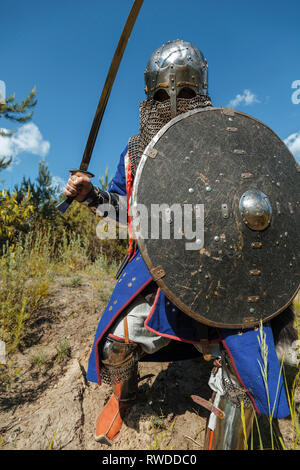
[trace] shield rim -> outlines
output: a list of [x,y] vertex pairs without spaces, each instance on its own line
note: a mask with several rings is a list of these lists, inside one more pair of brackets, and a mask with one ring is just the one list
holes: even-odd
[[[237,323],[233,324],[214,322],[192,311],[176,297],[164,283],[163,278],[155,279],[152,272],[157,266],[153,265],[149,256],[145,241],[142,237],[137,237],[134,232],[134,236],[140,251],[142,257],[145,263],[148,268],[153,279],[171,302],[185,314],[199,322],[209,326],[221,328],[238,329],[252,328],[257,326],[261,323],[266,323],[284,311],[293,301],[297,295],[300,289],[300,283],[297,287],[289,302],[271,315],[263,319],[252,321],[249,317],[249,321],[244,321],[244,323]],[[170,128],[183,119],[197,113],[206,112],[221,111],[225,114],[231,116],[235,114],[239,114],[258,122],[274,134],[285,146],[295,163],[296,171],[299,170],[299,166],[294,156],[279,136],[268,125],[254,117],[246,113],[227,107],[208,107],[204,108],[200,108],[188,111],[177,116],[172,119],[159,130],[146,147],[142,155],[135,175],[132,194],[131,205],[137,204],[137,190],[141,177],[144,166],[149,157],[149,152],[166,132]]]

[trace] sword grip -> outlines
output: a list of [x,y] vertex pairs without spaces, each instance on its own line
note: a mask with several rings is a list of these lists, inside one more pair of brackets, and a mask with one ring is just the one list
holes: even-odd
[[71,204],[75,198],[73,197],[67,197],[67,198],[56,206],[56,210],[57,208],[61,213],[65,213],[68,208]]
[[[75,198],[76,196],[74,197],[68,197],[63,201],[56,206],[56,210],[57,208],[61,213],[65,213],[65,212],[71,204]],[[73,169],[69,170],[71,174],[80,173],[84,174],[91,178],[95,176],[94,174],[86,170],[78,169]]]

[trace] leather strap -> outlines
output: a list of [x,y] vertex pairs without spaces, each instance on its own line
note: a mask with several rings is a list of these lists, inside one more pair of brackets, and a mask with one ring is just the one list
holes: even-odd
[[200,338],[201,349],[202,347],[202,352],[204,360],[209,362],[210,361],[212,360],[212,355],[210,351],[210,348],[208,339],[202,338],[201,340]]
[[221,419],[224,419],[225,417],[225,413],[221,410],[219,408],[215,407],[211,401],[206,400],[203,398],[198,396],[192,395],[191,397],[195,403],[199,404],[213,413],[218,417]]
[[208,328],[205,324],[199,323],[198,326],[198,330],[200,338],[200,342],[202,351],[203,357],[205,361],[210,361],[212,360],[212,356],[210,350],[209,342],[208,337]]
[[125,316],[123,321],[124,323],[124,327],[125,343],[127,343],[128,345],[129,341],[128,325],[127,319],[127,316]]

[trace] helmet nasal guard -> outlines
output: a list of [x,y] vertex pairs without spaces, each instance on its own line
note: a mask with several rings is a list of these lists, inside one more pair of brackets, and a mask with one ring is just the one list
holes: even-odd
[[207,62],[200,50],[189,42],[181,40],[175,40],[166,43],[156,50],[152,55],[145,71],[145,90],[147,95],[147,99],[162,101],[170,99],[170,104],[172,117],[176,117],[177,102],[177,98],[191,98],[197,95],[207,96],[207,83],[208,69]]

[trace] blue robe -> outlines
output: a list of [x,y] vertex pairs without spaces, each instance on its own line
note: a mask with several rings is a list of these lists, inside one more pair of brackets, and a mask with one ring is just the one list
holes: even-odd
[[[271,326],[264,323],[262,331],[265,336],[268,350],[267,372],[268,382],[265,382],[262,372],[264,365],[259,341],[260,329],[249,329],[238,335],[238,330],[208,327],[209,341],[222,342],[230,357],[237,376],[242,386],[245,387],[257,413],[269,415],[271,411],[274,418],[283,418],[290,414],[281,373],[281,368],[276,354]],[[174,340],[178,346],[174,349],[174,341],[157,353],[143,357],[143,361],[171,361],[195,357],[200,354],[193,345],[200,342],[199,331],[199,323],[182,312],[167,299],[162,291],[158,288],[155,300],[150,313],[145,323],[146,328],[158,335],[167,337]],[[109,302],[101,317],[97,329],[91,354],[89,360],[87,375],[87,380],[101,384],[101,379],[99,367],[99,350],[108,333],[110,328],[124,310],[133,300],[152,280],[150,273],[138,249],[118,280]],[[117,171],[109,186],[108,191],[124,196],[126,195],[126,178],[124,161],[128,150],[127,146],[121,155]]]

